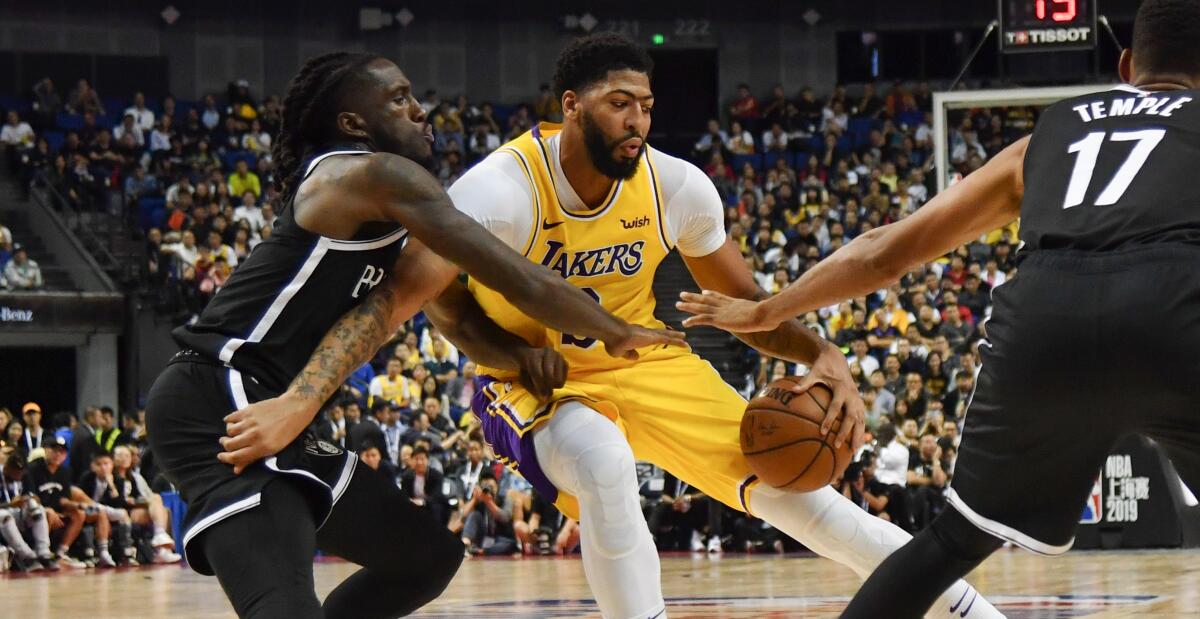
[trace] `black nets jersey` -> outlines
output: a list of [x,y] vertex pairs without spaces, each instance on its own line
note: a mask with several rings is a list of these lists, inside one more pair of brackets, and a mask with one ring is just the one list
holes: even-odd
[[[390,226],[381,231],[374,224],[368,238],[345,241],[332,239],[309,232],[296,223],[291,203],[278,215],[270,238],[255,247],[211,300],[194,323],[176,328],[172,334],[177,343],[250,376],[268,389],[280,393],[301,370],[327,331],[348,311],[362,302],[368,293],[391,271],[407,236],[405,228]],[[304,178],[325,158],[335,155],[364,155],[367,151],[327,151],[310,159]]]
[[1200,244],[1200,91],[1186,90],[1147,92],[1124,84],[1113,89],[1057,102],[1044,111],[1032,136],[1024,160],[1024,197],[1021,209],[1021,235],[1025,251],[1047,249],[1106,251],[1147,244],[1168,243]]

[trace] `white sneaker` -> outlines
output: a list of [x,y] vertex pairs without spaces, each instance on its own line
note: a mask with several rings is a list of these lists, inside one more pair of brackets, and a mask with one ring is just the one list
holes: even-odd
[[116,563],[108,551],[103,551],[98,554],[97,562],[97,566],[109,568],[116,567]]
[[183,557],[179,554],[174,552],[167,548],[161,547],[156,552],[153,561],[156,564],[169,564],[178,563]]
[[173,549],[175,547],[175,543],[171,536],[165,531],[154,535],[151,541],[151,545],[156,548],[163,547],[169,547]]
[[704,552],[705,548],[702,536],[699,531],[693,531],[690,544],[692,552]]
[[709,540],[707,546],[707,552],[710,554],[722,554],[722,546],[720,537],[713,535]]
[[58,563],[62,566],[73,569],[86,569],[90,566],[86,563],[68,555],[62,555],[58,557]]

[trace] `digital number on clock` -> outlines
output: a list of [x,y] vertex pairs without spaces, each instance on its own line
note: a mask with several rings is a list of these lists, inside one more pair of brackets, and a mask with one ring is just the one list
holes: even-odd
[[1091,49],[1095,46],[1096,32],[1095,0],[998,0],[1001,29],[1000,41],[1002,50],[1009,53],[1044,51],[1083,50]]

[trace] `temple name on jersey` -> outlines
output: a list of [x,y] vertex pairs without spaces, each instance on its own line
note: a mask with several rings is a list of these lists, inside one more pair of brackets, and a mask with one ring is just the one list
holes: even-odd
[[643,262],[642,251],[646,242],[641,240],[630,243],[622,243],[600,248],[573,252],[563,251],[564,243],[559,241],[546,240],[547,251],[540,264],[555,270],[564,278],[575,277],[592,277],[609,274],[618,269],[624,276],[632,276],[641,269]]
[[1080,115],[1084,122],[1089,122],[1110,117],[1146,114],[1162,117],[1169,117],[1184,105],[1194,99],[1186,96],[1147,96],[1132,96],[1115,99],[1110,102],[1096,101],[1071,107]]

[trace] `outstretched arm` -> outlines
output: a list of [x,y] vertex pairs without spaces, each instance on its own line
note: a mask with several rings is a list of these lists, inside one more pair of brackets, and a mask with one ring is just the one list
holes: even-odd
[[449,340],[472,360],[483,365],[500,369],[515,371],[519,369],[513,354],[514,349],[530,347],[525,340],[503,329],[488,317],[464,283],[454,281],[442,293],[425,308],[428,317]]
[[435,253],[454,263],[485,285],[503,294],[516,307],[532,318],[556,330],[601,339],[610,355],[637,357],[634,348],[658,344],[682,343],[682,334],[633,327],[613,316],[580,289],[568,283],[552,271],[527,260],[455,207],[437,180],[425,170],[408,159],[384,153],[370,155],[368,163],[351,169],[349,182],[361,187],[369,199],[355,202],[366,209],[360,221],[395,221],[402,224]]
[[[854,451],[860,446],[865,425],[865,408],[843,354],[837,347],[801,324],[798,320],[781,321],[773,330],[747,333],[733,332],[735,336],[765,354],[806,364],[812,368],[797,387],[798,391],[805,391],[815,384],[825,384],[833,393],[822,428],[822,434],[827,433],[833,421],[844,413],[849,423],[843,423],[835,441],[838,446],[847,439],[851,440]],[[704,257],[685,257],[685,262],[697,283],[705,290],[712,290],[736,299],[759,300],[770,297],[756,283],[740,252],[730,239],[718,250]]]
[[[730,239],[720,249],[704,257],[684,257],[685,263],[696,282],[702,289],[716,291],[733,298],[752,300],[766,299],[771,296],[758,286],[736,245]],[[774,330],[757,332],[730,332],[739,339],[767,355],[809,365],[815,362],[820,354],[822,346],[829,343],[796,320],[782,321]]]
[[425,308],[426,313],[443,334],[472,359],[486,366],[519,373],[519,382],[536,397],[544,400],[565,383],[568,367],[562,355],[552,348],[532,346],[522,338],[503,329],[490,318],[463,284],[453,281],[439,297]]
[[937,196],[910,216],[898,222],[871,230],[822,261],[779,294],[764,302],[747,302],[708,292],[701,294],[684,293],[680,308],[696,315],[684,321],[684,325],[710,325],[733,331],[760,331],[772,329],[792,317],[888,286],[917,265],[937,258],[986,232],[1007,224],[1019,216],[1021,200],[1024,192],[1022,168],[1028,141],[1027,137],[1008,147],[984,166]]

